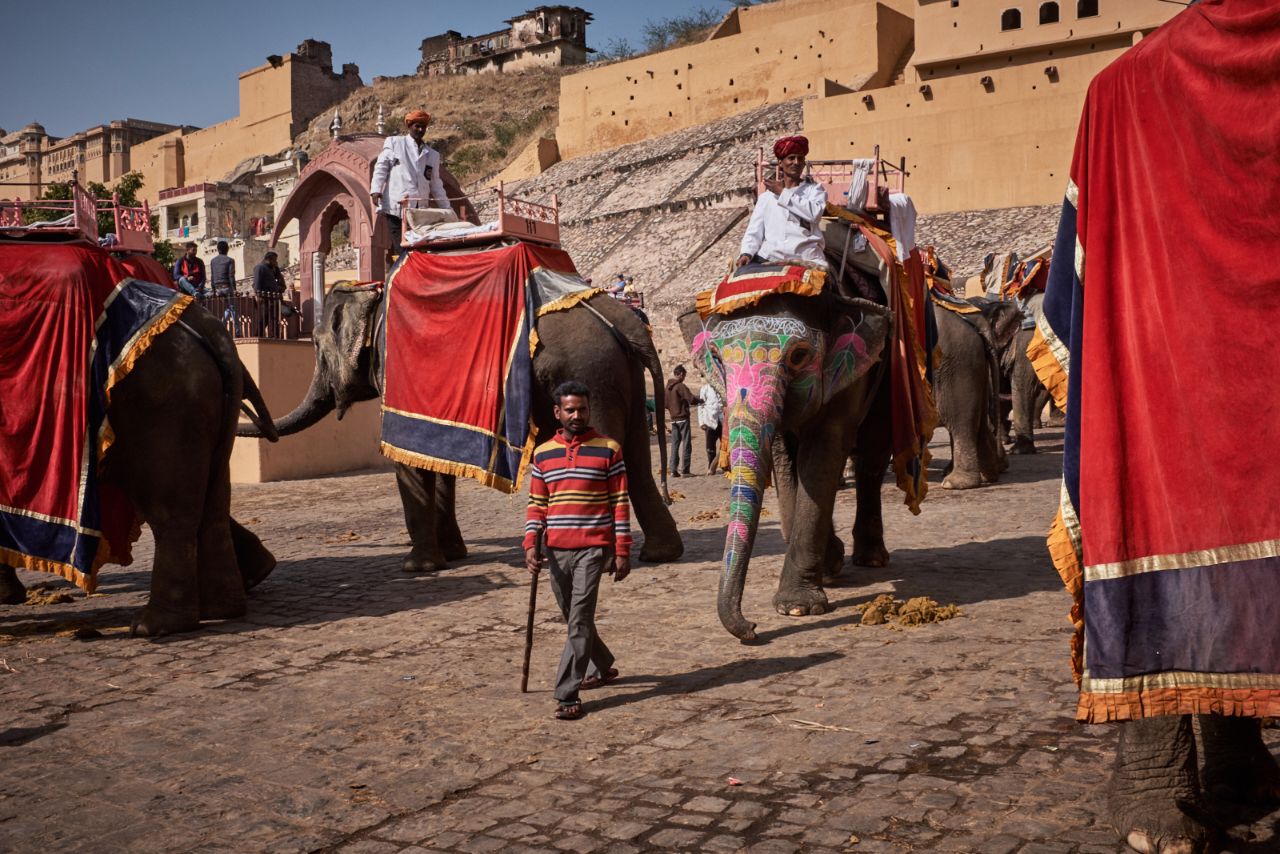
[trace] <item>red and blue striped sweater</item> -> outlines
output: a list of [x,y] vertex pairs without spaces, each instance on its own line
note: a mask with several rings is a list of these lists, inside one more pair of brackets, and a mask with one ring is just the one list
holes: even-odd
[[537,532],[545,526],[547,531],[546,544],[549,548],[572,549],[613,546],[616,554],[629,556],[631,547],[630,514],[625,467],[620,445],[591,429],[581,436],[566,436],[562,429],[550,440],[535,447],[531,469],[530,492],[523,546],[526,550],[535,546]]

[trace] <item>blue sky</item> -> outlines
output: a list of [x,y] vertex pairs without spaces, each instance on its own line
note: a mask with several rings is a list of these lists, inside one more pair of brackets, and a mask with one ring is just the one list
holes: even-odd
[[[39,0],[5,3],[0,48],[10,82],[0,95],[0,127],[10,132],[36,120],[52,135],[63,136],[115,119],[134,118],[175,124],[210,125],[238,115],[237,74],[264,63],[267,55],[288,53],[307,37],[330,42],[336,67],[355,61],[366,84],[378,75],[408,75],[416,69],[421,39],[451,29],[470,35],[498,29],[504,20],[548,0],[350,0],[230,0],[189,3],[148,0]],[[587,31],[589,46],[600,50],[613,38],[626,38],[633,47],[642,47],[644,22],[686,14],[703,6],[727,12],[732,4],[723,0],[647,0],[643,2],[568,0],[595,15]]]

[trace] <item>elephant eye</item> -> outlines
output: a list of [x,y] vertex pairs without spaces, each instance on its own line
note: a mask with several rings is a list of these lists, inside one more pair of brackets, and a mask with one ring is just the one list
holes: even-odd
[[798,369],[806,365],[811,359],[813,352],[812,348],[806,345],[801,345],[792,349],[787,356],[787,365],[792,369]]

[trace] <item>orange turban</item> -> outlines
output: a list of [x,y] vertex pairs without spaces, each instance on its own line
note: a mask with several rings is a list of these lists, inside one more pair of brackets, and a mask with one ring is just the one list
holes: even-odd
[[780,138],[776,141],[773,149],[775,157],[780,160],[791,154],[798,154],[802,156],[807,156],[809,149],[809,143],[806,137],[799,135]]
[[405,126],[417,123],[429,124],[431,120],[431,115],[423,109],[417,109],[408,113],[405,117]]

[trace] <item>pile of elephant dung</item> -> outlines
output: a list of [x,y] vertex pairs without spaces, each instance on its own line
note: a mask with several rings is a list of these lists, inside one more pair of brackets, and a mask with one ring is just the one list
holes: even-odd
[[50,584],[37,584],[27,590],[27,596],[25,604],[34,606],[60,604],[72,602],[74,598],[70,593],[56,585]]
[[961,609],[953,604],[941,605],[929,597],[914,597],[904,602],[895,598],[890,594],[881,594],[871,601],[862,606],[860,625],[878,625],[891,623],[903,627],[911,627],[940,622],[961,615]]
[[720,515],[719,511],[714,509],[710,509],[697,512],[689,518],[689,522],[710,521],[719,519]]

